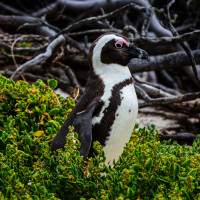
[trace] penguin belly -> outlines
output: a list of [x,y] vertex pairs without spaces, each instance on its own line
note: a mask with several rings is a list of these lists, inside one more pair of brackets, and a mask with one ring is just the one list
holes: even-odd
[[116,111],[115,115],[115,119],[111,127],[108,138],[106,140],[105,145],[103,148],[104,151],[106,156],[106,164],[108,164],[112,165],[113,161],[114,158],[116,163],[119,157],[123,152],[123,149],[125,145],[129,140],[131,136],[134,127],[138,112],[138,102],[133,83],[124,87],[120,90],[120,98],[121,102]]

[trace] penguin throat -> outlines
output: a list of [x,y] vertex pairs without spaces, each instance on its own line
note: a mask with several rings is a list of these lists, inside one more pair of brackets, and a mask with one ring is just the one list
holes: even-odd
[[95,62],[97,63],[93,62],[93,70],[95,74],[99,76],[102,80],[113,84],[114,85],[118,83],[123,81],[132,77],[129,68],[127,66],[123,66],[118,64],[106,64],[99,62],[101,63]]

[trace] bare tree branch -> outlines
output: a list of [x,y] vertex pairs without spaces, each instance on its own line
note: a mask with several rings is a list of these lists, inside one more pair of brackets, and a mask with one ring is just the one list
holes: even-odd
[[[39,79],[44,80],[42,81],[47,82],[48,79],[49,81],[49,77],[39,76],[41,75],[36,75],[32,73],[30,73],[24,72],[23,75],[26,79],[33,81],[35,81]],[[69,81],[63,79],[57,78],[56,77],[52,75],[52,78],[56,79],[58,82],[58,84],[69,85]],[[13,75],[13,71],[7,70],[3,70],[5,71],[0,71],[0,73],[4,76],[11,77]]]
[[93,1],[89,0],[82,1],[78,0],[74,1],[75,0],[57,0],[57,1],[43,8],[42,9],[32,13],[32,16],[41,16],[45,14],[55,12],[55,10],[59,9],[59,7],[65,7],[65,10],[72,11],[84,12],[90,10],[91,10],[94,12],[95,12],[101,8],[102,8],[105,10],[116,9],[127,4],[132,3],[139,4],[137,5],[143,6],[147,4],[145,1],[141,0],[122,0],[124,1],[118,0],[114,0],[110,1],[104,0],[97,0]]
[[12,13],[14,14],[18,14],[23,16],[27,16],[27,14],[22,11],[18,10],[17,9],[5,4],[2,2],[0,2],[0,7],[1,7],[6,10],[7,10]]
[[160,139],[161,141],[166,140],[172,139],[170,140],[174,141],[175,140],[181,142],[181,141],[189,143],[190,141],[190,145],[191,145],[193,141],[197,138],[197,136],[191,133],[177,133],[176,135],[168,134],[162,134]]
[[14,73],[11,77],[13,80],[17,80],[22,73],[28,69],[36,65],[40,65],[44,64],[47,60],[48,59],[51,57],[54,50],[55,49],[62,45],[65,41],[65,37],[64,39],[63,35],[60,35],[60,36],[52,41],[48,46],[45,53],[41,54],[37,56],[33,59],[28,61],[19,67]]
[[58,61],[56,61],[55,64],[56,64],[63,68],[65,71],[68,77],[71,82],[73,87],[74,87],[78,86],[81,94],[83,94],[83,90],[84,91],[80,84],[79,83],[74,73],[69,66],[65,65],[62,63]]
[[141,81],[137,78],[135,77],[137,76],[133,76],[133,77],[137,84],[139,84],[139,86],[143,88],[150,96],[155,97],[169,96],[174,95],[180,95],[181,93],[171,88],[169,88],[163,85],[156,83],[152,83]]
[[169,97],[164,97],[153,99],[147,99],[147,98],[144,100],[139,100],[139,106],[140,108],[148,106],[159,105],[164,105],[169,104],[182,102],[187,101],[194,100],[198,98],[200,98],[200,92],[196,92],[194,93],[189,93],[182,95],[175,96]]
[[95,33],[100,34],[102,34],[108,32],[114,32],[122,34],[123,32],[123,31],[119,29],[114,28],[112,29],[95,29],[83,31],[76,32],[72,32],[67,34],[69,36],[77,36],[82,35],[93,34],[97,34]]
[[[46,43],[45,45],[38,47],[23,47],[13,48],[13,51],[17,53],[26,52],[33,54],[34,53],[39,52],[43,50],[47,47]],[[0,47],[2,47],[6,49],[11,50],[11,46],[3,42],[0,42]]]
[[84,25],[87,24],[98,21],[102,21],[111,17],[113,17],[126,10],[133,9],[139,11],[141,11],[146,12],[146,8],[144,7],[142,7],[132,3],[129,4],[118,9],[114,11],[104,15],[100,16],[87,18],[79,21],[72,24],[71,24],[65,28],[60,32],[57,34],[62,34],[68,32],[69,32],[78,28],[79,28]]
[[[57,9],[59,9],[59,6],[62,7],[64,6],[67,10],[71,11],[73,10],[81,12],[87,12],[92,9],[93,13],[102,8],[105,10],[114,9],[116,9],[122,6],[126,5],[130,3],[147,8],[151,7],[150,3],[148,1],[142,0],[122,0],[124,1],[118,0],[114,0],[110,1],[104,0],[97,0],[93,1],[89,0],[81,1],[75,0],[77,1],[69,0],[57,0],[57,1],[40,10],[33,13],[32,12],[32,16],[41,16],[48,13],[51,13]],[[170,31],[161,26],[155,14],[153,14],[151,20],[150,25],[153,30],[160,36],[171,36],[171,35]]]
[[48,13],[48,12],[52,12],[58,8],[59,4],[59,0],[56,0],[56,1],[39,10],[32,13],[31,15],[37,17],[39,17]]
[[198,39],[200,38],[200,30],[196,30],[191,32],[190,32],[182,34],[183,35],[179,35],[172,37],[158,37],[160,38],[153,37],[155,38],[150,37],[146,37],[132,38],[131,40],[132,42],[136,42],[137,44],[148,45],[156,45],[154,46],[161,45],[169,45],[174,44],[181,43],[185,41],[193,40]]
[[87,56],[89,52],[88,51],[87,49],[86,49],[77,42],[71,38],[66,34],[64,34],[64,36],[67,42],[79,50],[83,53],[84,53],[85,56]]
[[22,16],[16,16],[4,15],[0,15],[0,25],[5,25],[13,27],[17,28],[16,29],[20,27],[20,26],[24,26],[25,28],[24,24],[28,24],[33,25],[35,26],[27,26],[26,29],[34,32],[38,34],[40,34],[44,36],[53,37],[56,33],[55,31],[46,26],[38,26],[41,24],[41,20],[33,17],[27,16],[26,17]]
[[[148,71],[157,70],[181,68],[185,67],[190,65],[190,62],[185,52],[181,51],[183,52],[178,52],[172,53],[165,55],[151,56],[149,57],[149,61],[134,59],[132,59],[128,66],[133,73],[137,72]],[[194,50],[196,51],[192,51],[197,64],[200,64],[200,50]]]
[[144,37],[146,36],[149,28],[150,24],[154,11],[155,10],[151,7],[147,9],[146,12],[144,19],[144,20],[141,32],[141,36]]
[[[196,63],[193,55],[188,44],[186,42],[184,43],[180,43],[180,44],[187,54],[191,63],[195,78],[196,78],[199,84],[200,87],[200,75],[197,70]],[[171,0],[168,4],[166,8],[167,16],[166,16],[168,24],[169,27],[171,31],[174,36],[178,36],[178,33],[174,27],[171,22],[170,12],[169,10],[171,6],[171,5],[175,3],[175,0]]]

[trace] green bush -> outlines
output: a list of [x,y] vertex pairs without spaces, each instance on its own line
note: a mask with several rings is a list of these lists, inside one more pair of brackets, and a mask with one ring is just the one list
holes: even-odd
[[124,149],[123,153],[113,168],[106,166],[103,162],[105,159],[104,154],[98,142],[93,143],[98,156],[84,161],[76,149],[80,147],[80,143],[77,139],[77,135],[70,126],[70,134],[67,135],[66,151],[59,150],[57,155],[52,155],[50,151],[50,143],[64,121],[64,120],[75,104],[73,99],[63,99],[52,92],[57,84],[55,80],[50,80],[47,87],[40,79],[32,86],[23,81],[15,83],[0,75],[0,199],[91,199],[175,199],[200,199],[200,138],[197,139],[191,147],[187,146],[181,146],[176,143],[170,146],[170,141],[161,143],[159,140],[159,133],[152,124],[149,128],[139,129],[135,127],[131,139]]

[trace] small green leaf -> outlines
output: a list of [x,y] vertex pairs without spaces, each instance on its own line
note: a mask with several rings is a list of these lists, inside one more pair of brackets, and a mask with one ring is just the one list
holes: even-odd
[[31,47],[32,45],[32,43],[28,42],[22,42],[22,44],[21,42],[19,46],[22,47]]
[[146,161],[145,166],[145,168],[148,172],[150,170],[153,164],[153,162],[151,158],[150,158]]
[[40,88],[41,90],[44,86],[45,88],[45,83],[40,79],[39,78],[36,82],[36,86]]
[[162,178],[159,178],[157,179],[164,183],[169,183],[169,181]]
[[179,148],[176,152],[176,156],[179,157],[180,157],[182,152],[181,151]]
[[174,175],[178,175],[180,171],[180,165],[176,164],[175,167],[174,171]]
[[48,123],[50,125],[52,125],[56,127],[57,129],[60,125],[57,121],[53,120],[49,120]]
[[46,106],[47,105],[43,104],[41,105],[41,109],[43,113],[46,112]]
[[196,175],[197,171],[197,169],[192,169],[188,174],[188,176],[190,176],[194,177]]
[[44,133],[45,132],[40,130],[36,132],[32,135],[39,137],[43,135]]
[[50,116],[54,116],[54,115],[58,114],[59,110],[58,108],[54,108],[50,110],[49,113]]
[[139,166],[136,164],[135,165],[134,163],[133,168],[137,173],[139,170]]
[[119,181],[118,186],[121,190],[124,190],[124,186],[122,182],[120,182]]
[[49,87],[53,90],[57,87],[57,81],[53,79],[51,79],[47,81]]
[[11,119],[9,123],[9,127],[13,127],[15,124],[15,119]]
[[127,191],[127,196],[130,198],[134,197],[134,193],[133,189],[129,187]]
[[181,166],[185,168],[186,168],[190,165],[191,161],[189,158],[188,161],[187,159],[184,163],[183,162]]
[[170,165],[170,170],[173,171],[174,171],[175,167],[175,163],[173,161]]
[[138,129],[139,125],[140,124],[136,123],[134,129]]

